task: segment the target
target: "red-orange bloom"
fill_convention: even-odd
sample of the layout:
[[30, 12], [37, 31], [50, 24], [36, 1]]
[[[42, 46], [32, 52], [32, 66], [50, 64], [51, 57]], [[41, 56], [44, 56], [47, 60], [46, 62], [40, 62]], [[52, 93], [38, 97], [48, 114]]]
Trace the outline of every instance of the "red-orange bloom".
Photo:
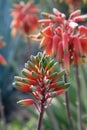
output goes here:
[[[0, 64], [5, 65], [7, 64], [6, 61], [2, 55], [0, 53]], [[4, 42], [2, 42], [2, 37], [0, 37], [0, 48], [4, 46], [5, 46]]]
[[86, 57], [87, 49], [87, 27], [83, 26], [84, 25], [79, 25], [79, 22], [83, 22], [87, 20], [87, 14], [83, 15], [80, 15], [80, 10], [77, 10], [70, 14], [69, 19], [67, 20], [65, 15], [54, 8], [53, 10], [54, 14], [45, 13], [45, 12], [41, 14], [47, 19], [38, 20], [40, 21], [38, 22], [45, 26], [41, 31], [41, 35], [40, 32], [37, 38], [37, 36], [31, 36], [37, 39], [40, 39], [40, 47], [44, 48], [45, 55], [46, 54], [52, 56], [56, 56], [57, 60], [66, 68], [68, 74], [70, 68], [70, 64], [75, 63], [73, 64], [77, 64], [81, 62], [82, 58], [84, 58]]
[[7, 64], [6, 61], [2, 55], [0, 53], [0, 64], [5, 65]]
[[23, 105], [24, 106], [25, 106], [34, 104], [34, 100], [30, 99], [23, 99], [25, 100], [21, 100], [16, 103]]
[[37, 13], [38, 15], [38, 10], [37, 6], [30, 1], [31, 2], [29, 2], [26, 4], [22, 2], [14, 7], [11, 12], [11, 14], [13, 18], [11, 25], [12, 31], [12, 36], [15, 36], [16, 35], [18, 31], [22, 34], [27, 34], [31, 32], [37, 27], [38, 23], [38, 18]]
[[58, 66], [57, 62], [56, 62], [48, 56], [45, 55], [39, 52], [37, 56], [31, 56], [31, 61], [29, 61], [25, 64], [25, 68], [22, 70], [22, 74], [23, 74], [25, 78], [20, 77], [16, 76], [15, 78], [15, 82], [13, 84], [17, 89], [23, 91], [23, 92], [32, 93], [36, 100], [37, 100], [37, 104], [31, 100], [29, 99], [18, 102], [26, 105], [29, 105], [34, 104], [38, 110], [39, 107], [40, 109], [41, 102], [43, 102], [45, 107], [49, 106], [49, 100], [51, 103], [52, 98], [57, 96], [65, 92], [70, 85], [71, 84], [67, 83], [64, 82], [62, 77], [65, 73], [65, 72], [63, 69], [60, 73], [58, 70]]

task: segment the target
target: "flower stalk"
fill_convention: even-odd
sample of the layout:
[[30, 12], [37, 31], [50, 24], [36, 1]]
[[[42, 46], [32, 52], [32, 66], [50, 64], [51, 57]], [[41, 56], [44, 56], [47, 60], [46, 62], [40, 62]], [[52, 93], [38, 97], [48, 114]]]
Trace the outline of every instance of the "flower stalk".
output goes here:
[[38, 122], [37, 130], [41, 130], [42, 121], [44, 112], [44, 105], [42, 101], [41, 104], [41, 110]]
[[81, 85], [79, 77], [79, 72], [78, 68], [79, 69], [77, 64], [76, 69], [76, 74], [77, 88], [77, 109], [78, 123], [78, 130], [83, 130], [82, 121], [82, 114], [81, 101]]
[[[70, 108], [69, 95], [68, 91], [66, 91], [65, 94], [65, 100], [67, 113], [70, 126], [71, 130], [75, 130], [72, 118], [72, 116]], [[64, 78], [64, 80], [67, 84], [67, 75], [65, 73]]]
[[44, 111], [44, 105], [45, 101], [45, 97], [44, 93], [45, 94], [43, 89], [43, 99], [41, 101], [40, 113], [38, 123], [37, 130], [41, 130], [42, 123]]
[[22, 91], [23, 92], [31, 93], [34, 97], [35, 100], [31, 99], [26, 99], [18, 101], [17, 103], [21, 104], [23, 106], [34, 105], [37, 110], [38, 110], [40, 114], [38, 122], [37, 130], [41, 130], [42, 121], [44, 112], [45, 109], [48, 108], [52, 101], [52, 99], [61, 94], [62, 94], [67, 91], [67, 90], [70, 85], [70, 83], [66, 83], [64, 82], [62, 77], [64, 76], [65, 72], [65, 70], [60, 71], [58, 70], [58, 66], [57, 61], [56, 63], [54, 59], [51, 59], [51, 57], [46, 55], [42, 53], [39, 53], [35, 56], [32, 55], [30, 58], [31, 60], [26, 63], [25, 62], [25, 67], [22, 71], [22, 75], [23, 73], [24, 77], [15, 76], [15, 82], [13, 84], [15, 88]]

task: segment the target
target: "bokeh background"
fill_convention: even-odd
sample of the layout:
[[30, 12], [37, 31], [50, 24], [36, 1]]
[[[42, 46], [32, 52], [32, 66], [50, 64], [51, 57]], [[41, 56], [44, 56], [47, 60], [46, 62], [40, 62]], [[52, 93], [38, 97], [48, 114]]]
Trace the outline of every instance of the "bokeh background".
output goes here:
[[[30, 97], [32, 96], [21, 92], [20, 92], [13, 87], [12, 84], [14, 80], [14, 76], [17, 75], [21, 75], [21, 71], [24, 66], [24, 64], [29, 58], [30, 54], [36, 55], [38, 51], [43, 51], [39, 49], [39, 43], [31, 40], [27, 41], [26, 38], [22, 37], [19, 33], [16, 37], [11, 37], [11, 23], [12, 19], [11, 14], [11, 10], [15, 4], [19, 3], [22, 0], [0, 0], [0, 36], [2, 36], [3, 40], [6, 44], [6, 46], [2, 48], [0, 48], [0, 52], [5, 58], [7, 62], [7, 63], [6, 67], [0, 64], [0, 130], [35, 130], [37, 123], [38, 114], [36, 110], [31, 106], [32, 107], [20, 107], [16, 102], [20, 99], [27, 98], [25, 97]], [[70, 128], [66, 112], [65, 102], [64, 95], [62, 95], [57, 98], [45, 112], [43, 123], [42, 130], [70, 130]], [[62, 12], [66, 14], [67, 18], [68, 18], [69, 13], [77, 9], [81, 9], [82, 13], [83, 14], [87, 13], [87, 0], [81, 0], [83, 1], [77, 0], [36, 0], [35, 2], [40, 10], [39, 14], [38, 15], [39, 18], [43, 18], [42, 17], [40, 13], [44, 11], [51, 13], [52, 13], [52, 8], [56, 8]], [[79, 75], [81, 83], [82, 88], [81, 89], [82, 109], [82, 118], [83, 122], [84, 130], [87, 130], [87, 61], [85, 64], [80, 66], [79, 69]], [[76, 129], [77, 129], [77, 105], [76, 98], [77, 100], [76, 93], [76, 86], [75, 69], [76, 68], [72, 67], [70, 75], [71, 87], [69, 90], [70, 101], [70, 105], [73, 118]], [[39, 27], [38, 29], [34, 33], [38, 33]], [[24, 0], [25, 3], [29, 0]], [[87, 24], [86, 22], [82, 24]]]

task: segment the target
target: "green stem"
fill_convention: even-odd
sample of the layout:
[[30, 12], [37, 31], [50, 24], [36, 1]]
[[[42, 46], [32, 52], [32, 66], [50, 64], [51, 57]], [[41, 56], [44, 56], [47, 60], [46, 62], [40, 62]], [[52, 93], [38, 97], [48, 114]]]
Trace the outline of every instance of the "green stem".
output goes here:
[[78, 130], [83, 130], [82, 123], [82, 116], [81, 103], [81, 85], [80, 81], [79, 76], [78, 66], [76, 66], [76, 73], [77, 87], [77, 108], [78, 122]]
[[[68, 90], [65, 94], [65, 99], [67, 112], [68, 118], [70, 124], [71, 130], [75, 130], [72, 118], [72, 115], [70, 109], [69, 97]], [[64, 78], [66, 84], [67, 82], [67, 75], [65, 73]]]
[[45, 103], [41, 102], [41, 110], [38, 122], [38, 125], [37, 130], [41, 130], [42, 121], [44, 112], [44, 104]]

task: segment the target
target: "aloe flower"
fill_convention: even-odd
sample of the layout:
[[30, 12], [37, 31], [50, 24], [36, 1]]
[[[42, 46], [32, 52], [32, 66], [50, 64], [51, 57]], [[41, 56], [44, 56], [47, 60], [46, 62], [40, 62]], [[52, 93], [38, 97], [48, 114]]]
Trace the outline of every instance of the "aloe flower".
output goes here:
[[[0, 53], [0, 64], [5, 65], [7, 64], [5, 59]], [[0, 37], [0, 48], [5, 46], [5, 44], [6, 43], [2, 42], [2, 37]]]
[[34, 104], [36, 108], [40, 111], [41, 104], [44, 104], [44, 108], [47, 108], [51, 102], [53, 98], [65, 92], [70, 85], [70, 83], [65, 83], [62, 78], [65, 73], [65, 71], [64, 70], [60, 71], [58, 70], [58, 66], [57, 62], [56, 62], [48, 56], [44, 55], [46, 54], [38, 53], [37, 56], [33, 56], [33, 54], [30, 59], [32, 59], [26, 63], [25, 62], [25, 67], [22, 71], [22, 73], [24, 77], [15, 76], [15, 82], [13, 83], [14, 87], [23, 92], [32, 93], [32, 94], [36, 100], [35, 102], [33, 99], [25, 99], [17, 102], [20, 104], [25, 105], [30, 105]]
[[26, 3], [20, 2], [22, 3], [18, 4], [12, 9], [11, 14], [13, 19], [11, 25], [12, 33], [11, 31], [12, 36], [16, 36], [17, 34], [17, 32], [19, 32], [23, 35], [25, 34], [29, 34], [31, 32], [35, 30], [38, 24], [38, 17], [37, 15], [39, 10], [38, 9], [36, 5], [34, 4], [32, 3], [34, 2], [29, 1], [29, 2], [25, 4]]
[[85, 62], [85, 59], [87, 51], [87, 27], [82, 25], [79, 25], [79, 23], [84, 22], [87, 20], [87, 14], [83, 15], [80, 15], [80, 10], [77, 10], [70, 14], [69, 18], [67, 20], [65, 15], [54, 8], [53, 11], [54, 14], [51, 14], [44, 12], [41, 14], [46, 18], [44, 19], [39, 20], [39, 22], [43, 27], [39, 34], [35, 35], [31, 35], [30, 37], [36, 40], [40, 40], [40, 47], [43, 48], [44, 48], [44, 53], [51, 56], [56, 56], [57, 61], [61, 64], [62, 64], [64, 68], [65, 68], [67, 73], [69, 73], [71, 63], [76, 65], [82, 62]]

